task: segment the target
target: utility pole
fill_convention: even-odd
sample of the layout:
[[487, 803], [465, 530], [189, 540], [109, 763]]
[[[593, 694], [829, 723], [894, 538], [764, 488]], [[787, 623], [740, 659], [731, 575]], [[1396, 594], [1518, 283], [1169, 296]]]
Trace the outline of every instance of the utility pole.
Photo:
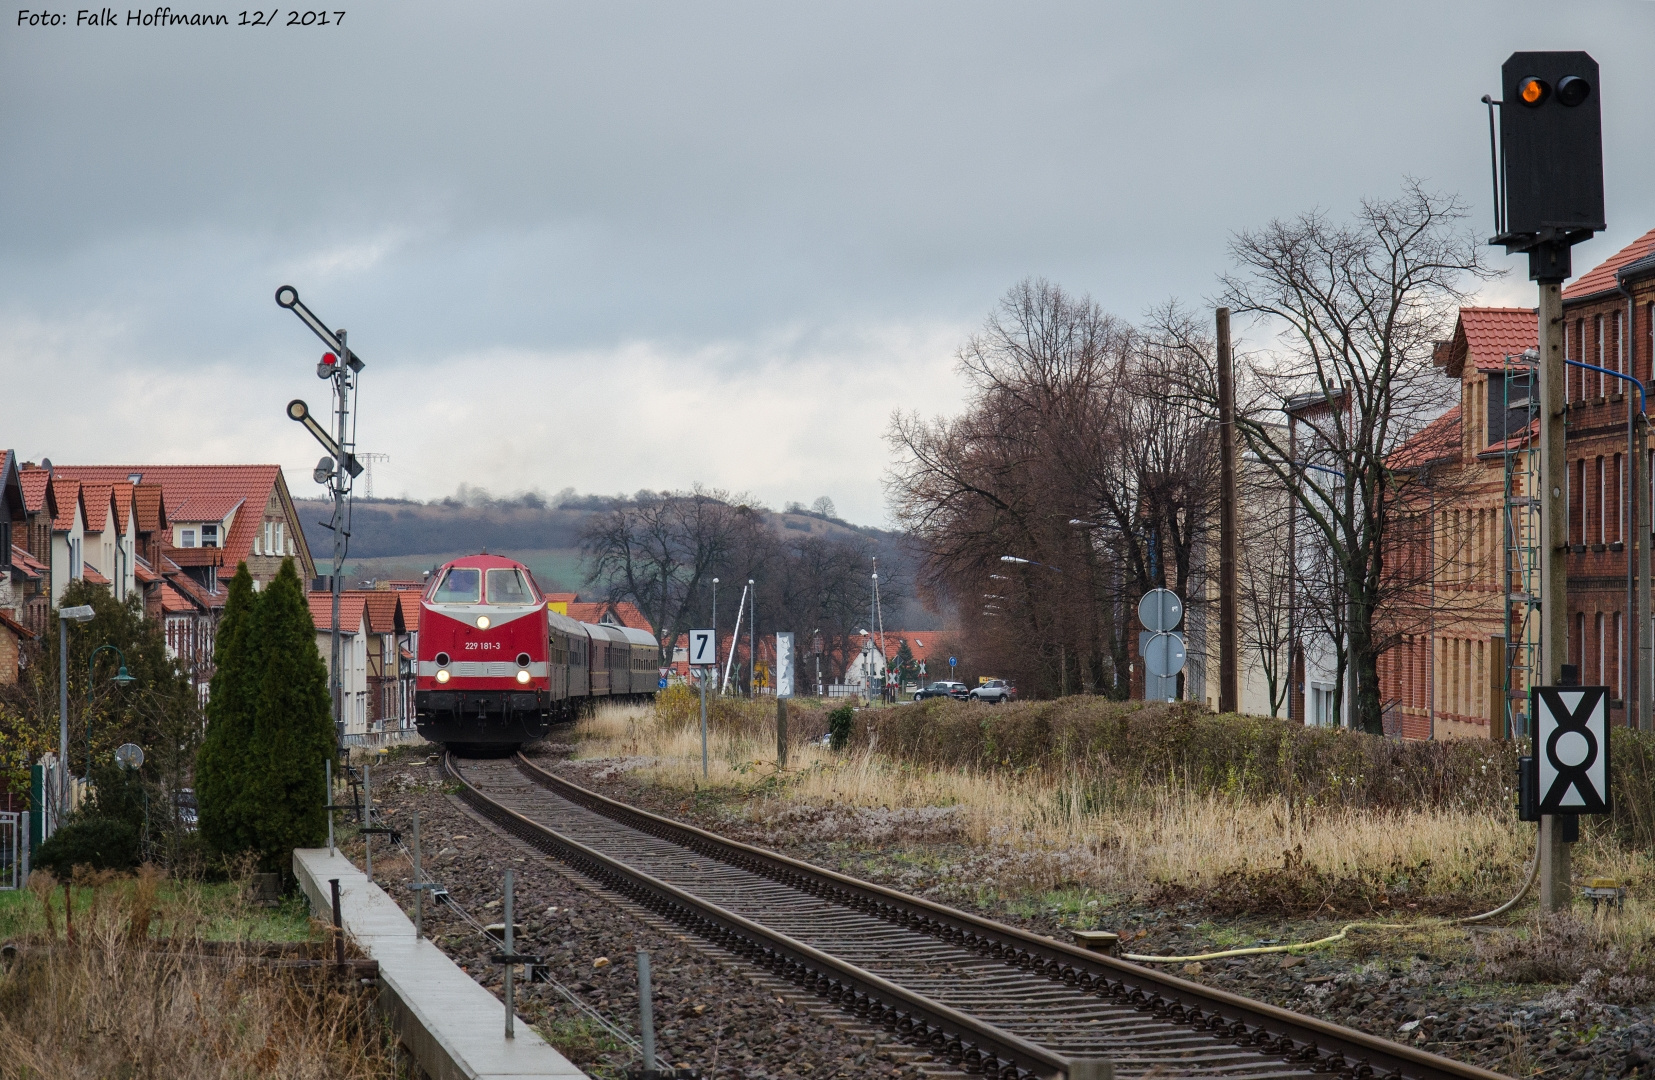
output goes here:
[[749, 613], [749, 653], [748, 676], [748, 696], [750, 700], [756, 699], [756, 673], [758, 660], [756, 652], [756, 592], [754, 579], [748, 579]]
[[1216, 312], [1216, 325], [1221, 454], [1219, 585], [1219, 679], [1218, 712], [1239, 713], [1237, 574], [1237, 494], [1235, 406], [1229, 308], [1220, 306]]

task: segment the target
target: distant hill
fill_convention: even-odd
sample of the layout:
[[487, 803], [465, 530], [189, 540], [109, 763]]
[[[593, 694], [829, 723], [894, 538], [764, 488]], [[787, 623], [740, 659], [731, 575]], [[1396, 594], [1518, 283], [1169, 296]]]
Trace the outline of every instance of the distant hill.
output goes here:
[[[516, 559], [529, 567], [545, 590], [596, 593], [586, 582], [579, 549], [581, 530], [590, 517], [608, 508], [612, 501], [595, 497], [565, 497], [555, 504], [533, 495], [514, 499], [454, 498], [430, 502], [393, 499], [357, 499], [355, 504], [345, 576], [356, 584], [385, 579], [419, 579], [422, 573], [452, 558], [485, 550]], [[936, 629], [942, 622], [913, 600], [913, 560], [900, 533], [856, 525], [812, 511], [793, 509], [767, 514], [776, 530], [789, 534], [809, 533], [827, 537], [854, 535], [870, 539], [879, 558], [882, 582], [892, 584], [905, 599], [886, 608], [886, 628]], [[326, 500], [295, 500], [308, 544], [322, 571], [331, 562], [332, 536], [325, 526], [333, 506]]]

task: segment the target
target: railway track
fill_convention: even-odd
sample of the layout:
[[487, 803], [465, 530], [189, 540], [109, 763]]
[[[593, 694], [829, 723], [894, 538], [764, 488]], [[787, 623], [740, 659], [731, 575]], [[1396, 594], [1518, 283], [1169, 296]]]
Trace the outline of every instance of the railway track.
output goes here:
[[999, 1078], [1208, 1077], [1226, 1080], [1333, 1077], [1343, 1080], [1501, 1080], [1499, 1074], [1093, 952], [711, 834], [600, 796], [539, 768], [525, 758], [462, 761], [448, 756], [443, 765], [471, 806], [509, 832], [683, 927], [972, 1072]]

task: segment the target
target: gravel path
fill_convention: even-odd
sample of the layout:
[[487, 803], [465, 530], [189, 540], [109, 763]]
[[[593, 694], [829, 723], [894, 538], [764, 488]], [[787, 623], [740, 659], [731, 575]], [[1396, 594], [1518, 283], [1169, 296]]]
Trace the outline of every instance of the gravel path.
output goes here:
[[[636, 950], [651, 952], [658, 1054], [678, 1066], [696, 1068], [706, 1078], [833, 1077], [921, 1077], [926, 1054], [889, 1041], [885, 1033], [827, 1020], [841, 1013], [795, 997], [792, 990], [716, 950], [706, 950], [638, 907], [589, 885], [555, 861], [494, 830], [443, 789], [436, 768], [416, 757], [374, 767], [375, 804], [407, 838], [413, 810], [420, 811], [423, 855], [428, 875], [442, 884], [481, 923], [500, 923], [503, 871], [516, 870], [516, 921], [522, 928], [518, 951], [544, 957], [554, 978], [624, 1031], [637, 1038]], [[563, 1053], [595, 1076], [619, 1078], [634, 1061], [631, 1051], [545, 984], [518, 984], [518, 1012]], [[482, 938], [446, 907], [426, 905], [425, 932], [481, 984], [501, 994], [501, 971], [486, 959], [499, 946]], [[375, 839], [374, 878], [412, 912], [411, 864]], [[362, 846], [359, 838], [343, 847], [361, 866]]]

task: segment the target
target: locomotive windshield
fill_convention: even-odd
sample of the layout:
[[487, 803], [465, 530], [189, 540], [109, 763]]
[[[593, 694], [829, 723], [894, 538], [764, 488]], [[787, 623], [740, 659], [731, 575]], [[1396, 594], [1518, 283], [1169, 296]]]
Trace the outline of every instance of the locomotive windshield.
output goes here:
[[453, 567], [449, 569], [433, 595], [433, 603], [478, 603], [480, 599], [481, 571], [477, 569]]
[[527, 605], [535, 602], [532, 591], [521, 573], [515, 569], [489, 569], [487, 575], [488, 603], [496, 605]]

